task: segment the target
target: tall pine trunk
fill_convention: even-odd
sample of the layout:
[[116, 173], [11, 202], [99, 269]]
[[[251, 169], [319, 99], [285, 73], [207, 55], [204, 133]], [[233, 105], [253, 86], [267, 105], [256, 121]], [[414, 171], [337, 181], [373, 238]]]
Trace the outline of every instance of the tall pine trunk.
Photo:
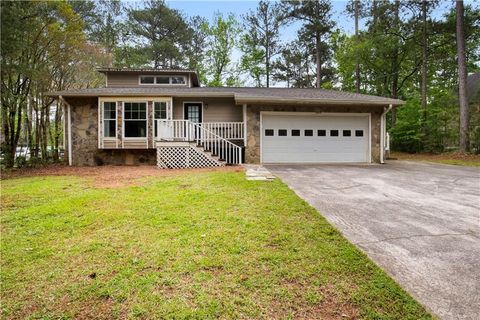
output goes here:
[[456, 1], [456, 31], [457, 47], [459, 84], [458, 85], [460, 114], [460, 151], [465, 152], [469, 152], [469, 114], [466, 87], [467, 72], [466, 65], [465, 43], [464, 26], [464, 8], [463, 1]]
[[[391, 72], [392, 76], [391, 93], [391, 98], [397, 99], [398, 98], [399, 70], [398, 56], [399, 54], [399, 45], [398, 40], [396, 37], [395, 47], [393, 50], [392, 57]], [[399, 31], [400, 20], [399, 17], [400, 1], [396, 0], [394, 4], [395, 22], [395, 28]], [[396, 109], [394, 106], [391, 113], [391, 123], [392, 127], [396, 127], [397, 115]]]
[[[354, 8], [355, 14], [354, 12], [355, 28], [355, 38], [356, 44], [358, 47], [359, 37], [359, 2], [360, 1], [356, 0], [354, 2]], [[356, 92], [359, 93], [360, 91], [360, 67], [358, 59], [358, 55], [357, 53], [355, 58], [356, 60], [355, 72], [356, 76], [355, 88], [356, 86]]]
[[321, 60], [320, 56], [321, 56], [320, 52], [321, 48], [321, 37], [319, 31], [317, 31], [316, 34], [315, 38], [316, 44], [316, 75], [317, 73], [316, 82], [316, 87], [319, 88], [321, 87]]
[[422, 127], [423, 139], [425, 140], [428, 134], [427, 129], [427, 81], [428, 55], [427, 50], [428, 46], [427, 39], [427, 0], [422, 0], [422, 38], [421, 42], [422, 50], [421, 80], [421, 105], [423, 114], [422, 119]]
[[269, 45], [267, 45], [266, 48], [266, 83], [266, 87], [269, 88], [270, 82], [270, 58]]

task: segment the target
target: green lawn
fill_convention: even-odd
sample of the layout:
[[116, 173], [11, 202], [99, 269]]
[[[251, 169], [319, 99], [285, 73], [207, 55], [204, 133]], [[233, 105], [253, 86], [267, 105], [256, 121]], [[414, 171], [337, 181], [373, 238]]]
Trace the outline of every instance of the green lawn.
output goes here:
[[237, 318], [316, 319], [431, 319], [431, 315], [363, 254], [348, 242], [313, 209], [279, 181], [269, 182], [246, 181], [242, 172], [203, 172], [143, 179], [136, 185], [109, 189], [95, 187], [91, 180], [72, 176], [19, 178], [2, 181], [1, 246], [1, 266], [2, 318], [60, 319], [79, 318], [116, 318], [233, 319]]

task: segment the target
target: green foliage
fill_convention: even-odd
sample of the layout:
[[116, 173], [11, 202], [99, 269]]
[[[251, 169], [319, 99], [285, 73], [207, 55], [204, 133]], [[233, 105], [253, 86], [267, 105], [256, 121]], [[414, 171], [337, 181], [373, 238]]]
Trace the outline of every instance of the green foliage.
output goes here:
[[[208, 86], [221, 86], [225, 84], [230, 85], [237, 82], [235, 72], [232, 68], [231, 59], [231, 55], [233, 50], [237, 44], [239, 34], [241, 30], [240, 26], [234, 15], [230, 13], [226, 18], [218, 12], [215, 15], [214, 20], [212, 24], [205, 23], [203, 26], [203, 31], [208, 37], [206, 49], [206, 62]], [[229, 79], [226, 84], [225, 79]]]
[[251, 11], [244, 17], [244, 22], [245, 32], [241, 38], [240, 47], [243, 54], [241, 60], [241, 65], [242, 69], [248, 72], [255, 81], [257, 87], [262, 87], [264, 82], [266, 87], [270, 87], [270, 79], [273, 67], [273, 59], [281, 50], [279, 34], [280, 28], [284, 23], [282, 12], [279, 3], [261, 0], [258, 4], [257, 8], [255, 12]]
[[320, 88], [323, 81], [327, 81], [331, 80], [333, 72], [333, 68], [331, 56], [331, 42], [324, 38], [329, 37], [336, 23], [331, 18], [331, 10], [332, 8], [330, 0], [318, 0], [314, 1], [306, 0], [296, 0], [294, 1], [286, 0], [282, 2], [285, 18], [291, 21], [300, 21], [302, 25], [297, 34], [301, 45], [301, 50], [305, 50], [309, 54], [312, 61], [316, 66], [315, 76], [316, 80], [316, 87]]
[[248, 34], [244, 34], [240, 41], [240, 50], [244, 53], [241, 58], [240, 66], [242, 70], [245, 70], [254, 81], [256, 87], [262, 87], [264, 82], [263, 79], [266, 73], [266, 68], [264, 62], [265, 56], [265, 52], [263, 48], [259, 48], [256, 41]]
[[2, 235], [0, 279], [2, 284], [2, 318], [97, 318], [108, 319], [123, 318], [190, 319], [285, 318], [300, 314], [313, 318], [336, 314], [341, 307], [348, 316], [372, 319], [432, 319], [425, 309], [359, 250], [351, 244], [314, 209], [307, 204], [279, 180], [270, 182], [246, 181], [244, 173], [189, 173], [166, 177], [129, 180], [134, 186], [123, 186], [113, 189], [92, 186], [94, 180], [70, 176], [22, 178], [2, 181]]
[[406, 105], [399, 108], [397, 112], [397, 122], [395, 126], [389, 130], [391, 141], [391, 149], [411, 153], [421, 151], [422, 149], [421, 133], [420, 132], [421, 124], [420, 120], [421, 118], [420, 105], [418, 100], [409, 100]]
[[[441, 152], [458, 146], [458, 103], [455, 97], [458, 77], [457, 71], [455, 29], [455, 11], [453, 7], [440, 21], [427, 18], [427, 107], [423, 109], [421, 103], [421, 88], [422, 38], [421, 3], [394, 2], [388, 1], [372, 3], [361, 11], [361, 15], [366, 21], [367, 28], [361, 31], [358, 39], [340, 32], [334, 33], [332, 37], [334, 56], [338, 73], [338, 84], [342, 90], [355, 91], [355, 82], [356, 62], [360, 64], [361, 92], [376, 95], [400, 98], [407, 101], [407, 105], [397, 108], [396, 123], [390, 130], [393, 150], [412, 152]], [[466, 32], [466, 45], [470, 72], [478, 70], [480, 40], [479, 21], [480, 9], [468, 5], [465, 10]], [[427, 6], [429, 11], [435, 6], [436, 2], [429, 2]], [[476, 119], [477, 115], [473, 109], [472, 119]]]
[[[85, 54], [89, 47], [85, 40], [83, 21], [76, 14], [69, 3], [61, 1], [57, 2], [33, 1], [2, 1], [1, 6], [1, 91], [2, 115], [1, 119], [2, 141], [2, 149], [7, 167], [13, 167], [16, 147], [22, 137], [32, 150], [32, 144], [45, 155], [49, 138], [58, 142], [59, 132], [50, 133], [50, 109], [53, 99], [43, 96], [43, 91], [60, 90], [73, 86], [72, 84], [90, 85], [95, 79], [88, 76], [94, 71], [91, 65], [88, 72], [83, 73], [82, 67], [90, 55]], [[54, 118], [58, 125], [60, 119], [58, 107]], [[35, 112], [37, 116], [34, 122], [30, 115]]]
[[146, 60], [144, 64], [151, 65], [155, 68], [177, 68], [185, 66], [184, 55], [184, 48], [190, 40], [191, 35], [185, 17], [177, 10], [172, 9], [167, 6], [163, 0], [150, 0], [145, 3], [145, 8], [135, 9], [130, 9], [128, 13], [129, 19], [129, 29], [133, 35], [132, 39], [136, 44], [138, 49], [145, 53]]

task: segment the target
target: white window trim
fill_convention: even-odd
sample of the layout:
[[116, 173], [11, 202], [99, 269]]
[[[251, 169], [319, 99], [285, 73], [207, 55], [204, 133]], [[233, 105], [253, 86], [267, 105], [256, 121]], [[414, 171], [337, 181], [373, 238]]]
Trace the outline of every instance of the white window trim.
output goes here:
[[[127, 101], [122, 101], [122, 122], [123, 120], [122, 127], [122, 141], [126, 140], [129, 141], [144, 141], [148, 140], [148, 101], [138, 100], [131, 100]], [[144, 137], [125, 137], [125, 121], [138, 121], [140, 120], [145, 120], [146, 124], [146, 136]], [[145, 119], [125, 119], [125, 102], [130, 103], [145, 103], [146, 107], [146, 115]]]
[[[118, 114], [117, 101], [113, 101], [113, 99], [111, 100], [103, 100], [101, 103], [101, 112], [102, 117], [101, 121], [102, 129], [102, 136], [103, 140], [110, 141], [116, 140], [117, 138], [118, 124]], [[111, 103], [113, 102], [115, 105], [115, 119], [105, 119], [104, 108], [105, 110], [104, 105], [106, 102]], [[104, 125], [106, 120], [110, 121], [113, 120], [115, 121], [115, 136], [113, 137], [106, 137], [105, 134], [105, 129]]]
[[204, 105], [203, 101], [183, 101], [182, 106], [182, 119], [185, 120], [185, 104], [190, 104], [188, 103], [197, 104], [201, 104], [201, 121], [198, 123], [203, 123], [204, 117]]
[[[142, 86], [188, 86], [188, 81], [187, 76], [183, 75], [139, 75], [138, 78], [138, 84]], [[157, 76], [160, 76], [169, 77], [169, 83], [167, 84], [163, 84], [157, 83]], [[172, 81], [172, 77], [181, 77], [185, 80], [183, 84], [173, 84]], [[141, 83], [141, 78], [143, 77], [153, 77], [154, 79], [154, 83]]]

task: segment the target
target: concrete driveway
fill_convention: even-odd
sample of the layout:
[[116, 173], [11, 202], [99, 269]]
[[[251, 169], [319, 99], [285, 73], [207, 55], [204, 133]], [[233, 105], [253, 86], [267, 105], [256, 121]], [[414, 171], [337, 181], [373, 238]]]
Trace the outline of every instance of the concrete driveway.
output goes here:
[[266, 167], [285, 182], [300, 196], [316, 208], [352, 242], [365, 252], [430, 311], [442, 319], [480, 319], [480, 169], [474, 168], [401, 161], [391, 161], [384, 165], [270, 165]]

